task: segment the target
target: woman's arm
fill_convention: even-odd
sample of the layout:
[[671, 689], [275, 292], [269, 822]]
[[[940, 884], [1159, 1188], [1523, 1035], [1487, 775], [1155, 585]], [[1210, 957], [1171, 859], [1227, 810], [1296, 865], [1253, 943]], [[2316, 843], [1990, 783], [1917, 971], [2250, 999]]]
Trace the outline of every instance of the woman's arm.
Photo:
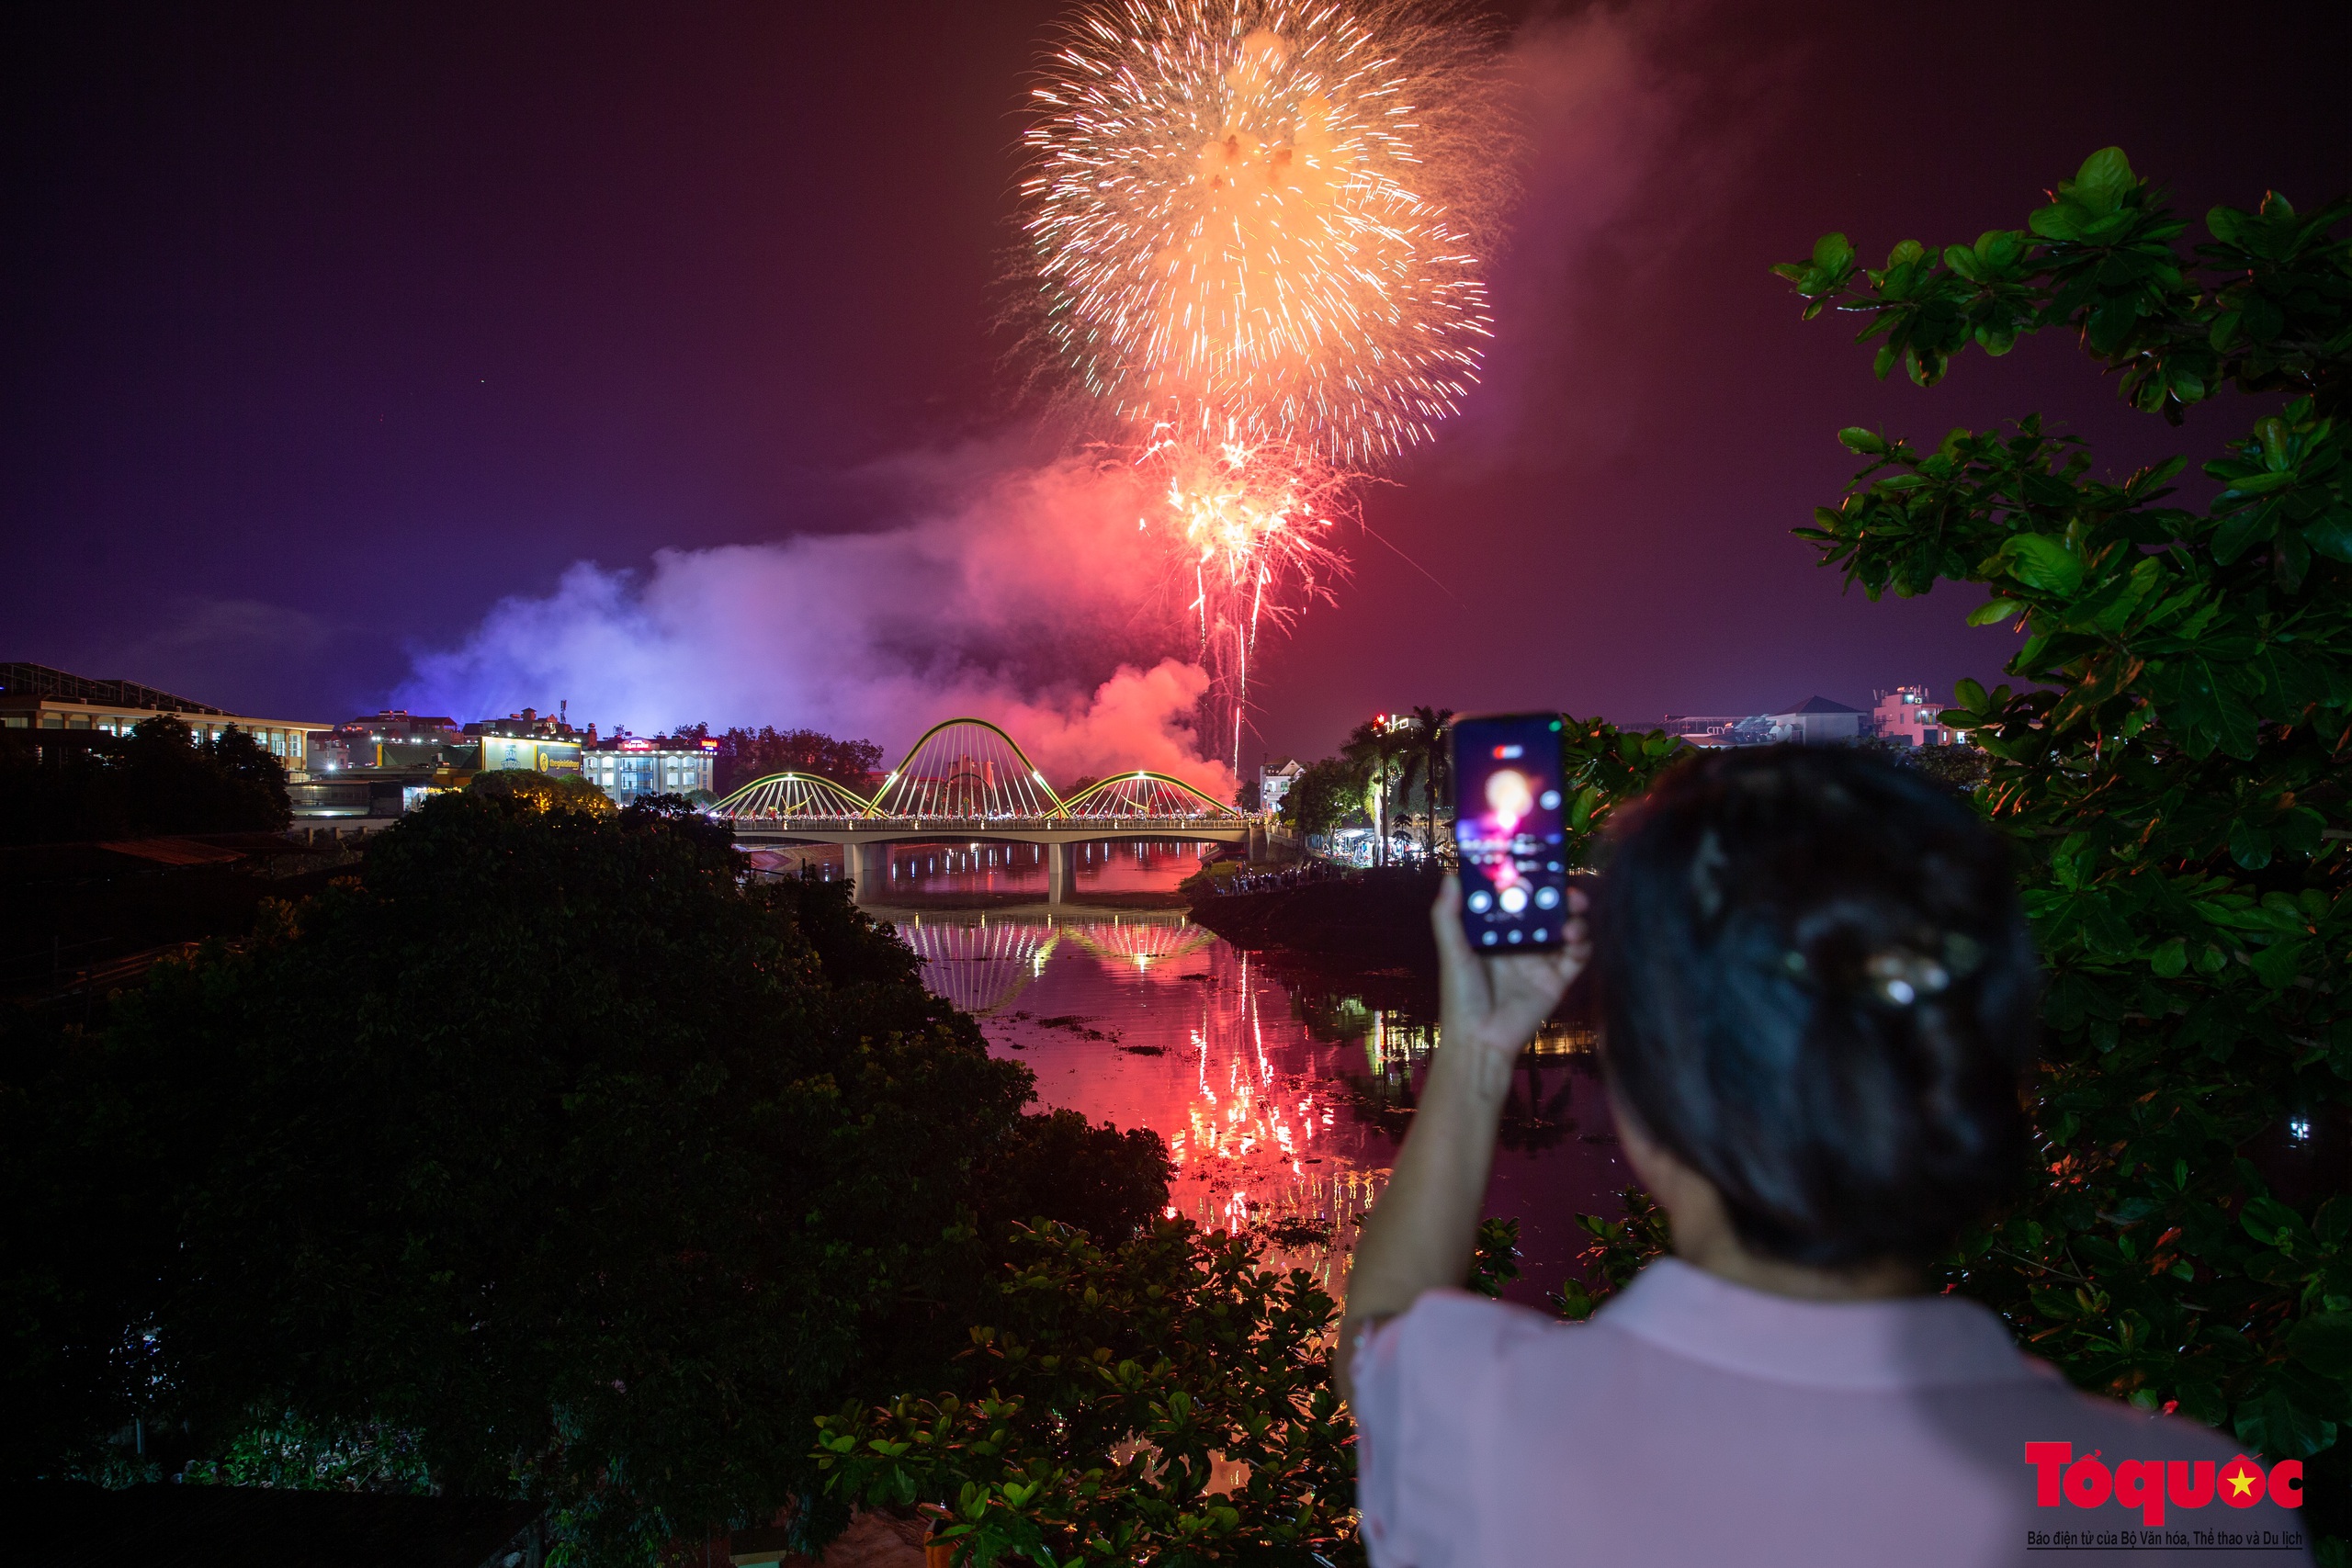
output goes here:
[[1566, 946], [1557, 952], [1482, 959], [1472, 950], [1461, 927], [1459, 880], [1449, 874], [1431, 913], [1441, 968], [1441, 1031], [1412, 1124], [1387, 1185], [1367, 1218], [1351, 1263], [1337, 1371], [1341, 1395], [1353, 1399], [1351, 1361], [1361, 1332], [1406, 1310], [1425, 1291], [1464, 1283], [1489, 1174], [1500, 1111], [1519, 1054], [1583, 967], [1590, 954], [1583, 893], [1571, 889]]

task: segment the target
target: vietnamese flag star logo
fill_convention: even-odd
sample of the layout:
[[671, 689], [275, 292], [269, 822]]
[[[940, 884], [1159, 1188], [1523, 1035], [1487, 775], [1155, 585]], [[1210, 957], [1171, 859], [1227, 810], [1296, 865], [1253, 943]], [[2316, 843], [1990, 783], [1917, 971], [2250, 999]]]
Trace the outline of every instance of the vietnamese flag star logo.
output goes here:
[[2262, 1498], [2264, 1486], [2264, 1474], [2260, 1468], [2242, 1454], [2229, 1463], [2221, 1473], [2223, 1499], [2233, 1506], [2251, 1506]]

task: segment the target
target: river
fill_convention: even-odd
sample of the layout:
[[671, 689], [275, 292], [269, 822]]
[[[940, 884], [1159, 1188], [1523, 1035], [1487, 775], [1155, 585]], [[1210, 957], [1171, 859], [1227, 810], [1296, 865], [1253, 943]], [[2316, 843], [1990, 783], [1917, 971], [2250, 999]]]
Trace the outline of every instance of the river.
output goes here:
[[[1074, 868], [1072, 900], [1046, 908], [1043, 863], [1030, 846], [906, 845], [894, 849], [888, 901], [878, 908], [923, 959], [925, 984], [978, 1017], [993, 1053], [1031, 1066], [1043, 1104], [1159, 1133], [1176, 1166], [1170, 1208], [1206, 1225], [1258, 1229], [1281, 1260], [1308, 1267], [1338, 1287], [1357, 1222], [1387, 1177], [1434, 1033], [1425, 976], [1320, 973], [1238, 948], [1190, 920], [1170, 896], [1210, 847], [1128, 841], [1088, 845]], [[1507, 1115], [1487, 1213], [1520, 1220], [1522, 1276], [1505, 1293], [1531, 1304], [1556, 1287], [1589, 1239], [1571, 1220], [1577, 1211], [1620, 1213], [1615, 1191], [1627, 1184], [1588, 1042], [1565, 1032], [1548, 1034], [1525, 1057]], [[812, 854], [811, 871], [839, 876], [839, 859]]]

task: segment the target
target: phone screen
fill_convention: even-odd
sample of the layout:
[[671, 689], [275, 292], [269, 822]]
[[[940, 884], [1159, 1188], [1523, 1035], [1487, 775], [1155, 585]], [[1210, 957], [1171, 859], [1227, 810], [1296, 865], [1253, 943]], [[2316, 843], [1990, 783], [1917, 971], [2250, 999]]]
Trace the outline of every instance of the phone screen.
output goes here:
[[1464, 897], [1462, 919], [1471, 945], [1481, 950], [1560, 947], [1566, 916], [1561, 720], [1552, 713], [1460, 718], [1453, 723], [1457, 845]]

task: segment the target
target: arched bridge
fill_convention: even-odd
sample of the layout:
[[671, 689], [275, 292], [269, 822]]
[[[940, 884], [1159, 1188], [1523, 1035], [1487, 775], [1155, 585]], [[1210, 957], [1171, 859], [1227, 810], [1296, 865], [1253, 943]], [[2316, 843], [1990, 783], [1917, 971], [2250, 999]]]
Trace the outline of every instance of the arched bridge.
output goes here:
[[1046, 847], [1048, 902], [1062, 902], [1069, 893], [1072, 845], [1101, 840], [1150, 838], [1246, 843], [1252, 830], [1249, 818], [1180, 779], [1148, 771], [1113, 775], [1063, 800], [1004, 731], [985, 720], [959, 717], [936, 726], [921, 738], [870, 799], [829, 780], [786, 772], [744, 784], [711, 807], [710, 815], [730, 821], [739, 842], [750, 846], [791, 842], [842, 844], [862, 903], [877, 898], [887, 878], [889, 844], [913, 840], [1013, 841]]

